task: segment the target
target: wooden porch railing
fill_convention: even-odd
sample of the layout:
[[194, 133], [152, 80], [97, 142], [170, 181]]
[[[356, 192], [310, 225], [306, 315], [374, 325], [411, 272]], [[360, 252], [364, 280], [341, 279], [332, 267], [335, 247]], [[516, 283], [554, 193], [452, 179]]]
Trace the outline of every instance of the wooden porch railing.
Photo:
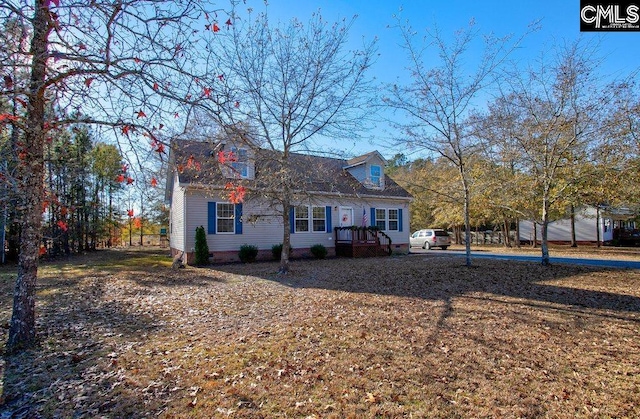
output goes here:
[[389, 256], [392, 252], [391, 247], [391, 238], [383, 232], [377, 229], [370, 227], [359, 227], [353, 226], [351, 227], [335, 227], [334, 232], [336, 256], [357, 257]]

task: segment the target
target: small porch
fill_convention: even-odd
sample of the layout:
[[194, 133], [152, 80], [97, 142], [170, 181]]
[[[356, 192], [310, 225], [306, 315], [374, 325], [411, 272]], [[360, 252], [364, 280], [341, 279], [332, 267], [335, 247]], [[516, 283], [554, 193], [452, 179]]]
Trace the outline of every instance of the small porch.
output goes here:
[[334, 227], [334, 233], [336, 256], [353, 257], [365, 257], [388, 256], [392, 255], [391, 238], [383, 232], [373, 228], [367, 227], [353, 227]]

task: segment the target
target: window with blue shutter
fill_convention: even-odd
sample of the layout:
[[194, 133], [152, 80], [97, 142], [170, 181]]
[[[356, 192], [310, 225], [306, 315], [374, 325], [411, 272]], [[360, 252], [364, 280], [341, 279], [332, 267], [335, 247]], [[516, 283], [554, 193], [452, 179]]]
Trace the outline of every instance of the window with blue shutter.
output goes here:
[[238, 203], [240, 204], [235, 204], [235, 234], [242, 234], [242, 218], [241, 220], [243, 207], [242, 203]]
[[216, 202], [208, 202], [207, 227], [207, 233], [210, 234], [216, 234]]
[[370, 226], [375, 226], [376, 224], [376, 210], [373, 206], [371, 209], [370, 207]]
[[295, 233], [295, 208], [292, 206], [290, 206], [289, 216], [290, 226], [290, 233]]
[[400, 208], [398, 210], [399, 217], [398, 215], [398, 231], [402, 232], [403, 230], [403, 210], [404, 209]]
[[332, 208], [331, 206], [327, 206], [325, 207], [326, 215], [326, 231], [327, 233], [331, 233], [332, 231]]

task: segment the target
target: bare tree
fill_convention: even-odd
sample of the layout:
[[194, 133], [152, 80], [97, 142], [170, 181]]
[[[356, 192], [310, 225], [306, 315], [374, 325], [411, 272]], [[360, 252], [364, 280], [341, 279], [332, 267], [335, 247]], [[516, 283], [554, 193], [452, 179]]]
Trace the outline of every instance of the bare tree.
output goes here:
[[[406, 122], [392, 122], [403, 136], [397, 139], [397, 144], [412, 149], [442, 156], [457, 168], [460, 189], [462, 193], [465, 230], [466, 264], [471, 266], [470, 249], [470, 224], [471, 178], [469, 174], [469, 163], [481, 149], [481, 144], [473, 134], [473, 127], [469, 117], [480, 95], [494, 83], [500, 68], [521, 39], [514, 40], [509, 36], [500, 38], [485, 35], [483, 52], [474, 69], [468, 69], [467, 64], [471, 60], [470, 46], [479, 40], [480, 34], [472, 21], [467, 28], [456, 32], [452, 42], [448, 43], [445, 37], [438, 29], [428, 30], [424, 40], [416, 41], [417, 33], [407, 24], [400, 23], [398, 27], [403, 38], [403, 45], [408, 55], [411, 84], [405, 85], [392, 85], [385, 103], [392, 108], [400, 111], [407, 117]], [[438, 64], [429, 66], [427, 54], [432, 46], [438, 57]]]
[[[304, 194], [306, 180], [295, 169], [292, 160], [295, 152], [313, 152], [333, 140], [355, 139], [366, 115], [366, 104], [370, 97], [371, 84], [364, 76], [374, 57], [374, 42], [364, 44], [361, 50], [347, 50], [350, 29], [355, 19], [334, 23], [325, 22], [319, 13], [315, 13], [307, 24], [295, 19], [283, 24], [272, 24], [266, 14], [251, 15], [244, 25], [234, 25], [232, 33], [227, 41], [215, 46], [218, 61], [225, 64], [224, 72], [213, 76], [224, 81], [227, 90], [224, 95], [230, 99], [226, 105], [211, 110], [232, 137], [244, 142], [261, 160], [261, 165], [269, 174], [261, 178], [260, 194], [282, 221], [284, 233], [280, 272], [287, 273], [289, 266], [290, 231], [290, 209]], [[209, 79], [210, 84], [216, 80]]]
[[515, 124], [508, 129], [515, 148], [519, 151], [519, 170], [527, 174], [531, 181], [529, 189], [535, 192], [533, 199], [540, 207], [536, 220], [541, 226], [542, 265], [549, 265], [548, 224], [553, 219], [552, 211], [558, 211], [560, 206], [568, 206], [577, 202], [571, 199], [576, 189], [584, 189], [585, 182], [593, 175], [592, 164], [596, 150], [609, 139], [601, 133], [602, 110], [607, 108], [606, 98], [599, 94], [596, 74], [597, 64], [593, 48], [576, 42], [559, 49], [557, 55], [548, 60], [543, 56], [535, 67], [530, 67], [528, 71], [515, 70], [508, 78], [510, 88], [506, 94], [511, 114], [509, 123]]
[[[18, 270], [8, 345], [9, 350], [16, 350], [35, 343], [35, 290], [38, 268], [38, 251], [41, 240], [41, 215], [44, 192], [44, 144], [50, 131], [72, 123], [98, 124], [113, 129], [112, 136], [119, 137], [122, 150], [148, 148], [150, 143], [159, 156], [164, 152], [164, 146], [158, 138], [163, 126], [180, 121], [193, 106], [220, 96], [208, 94], [220, 86], [203, 86], [200, 82], [209, 74], [218, 72], [205, 47], [226, 28], [218, 24], [221, 12], [207, 1], [191, 0], [168, 2], [161, 0], [81, 0], [35, 0], [31, 2], [8, 0], [0, 3], [0, 19], [15, 21], [22, 38], [17, 42], [4, 45], [12, 50], [3, 56], [2, 67], [4, 83], [0, 98], [19, 105], [13, 113], [2, 113], [1, 128], [10, 127], [20, 133], [14, 150], [17, 162], [16, 186], [19, 203], [21, 233]], [[23, 79], [15, 79], [12, 69], [22, 70], [27, 76]]]

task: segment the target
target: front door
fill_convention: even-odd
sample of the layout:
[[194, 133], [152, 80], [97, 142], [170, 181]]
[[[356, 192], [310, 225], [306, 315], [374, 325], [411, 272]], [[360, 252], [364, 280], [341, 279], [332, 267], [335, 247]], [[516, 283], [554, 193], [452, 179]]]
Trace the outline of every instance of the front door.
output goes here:
[[352, 226], [353, 224], [353, 208], [349, 207], [340, 207], [340, 227], [345, 227]]
[[[353, 225], [353, 208], [349, 207], [339, 207], [339, 223], [340, 227], [349, 227]], [[350, 241], [352, 239], [351, 234], [352, 236], [352, 232], [349, 228], [349, 230], [340, 230], [339, 233], [338, 240], [346, 240]]]

